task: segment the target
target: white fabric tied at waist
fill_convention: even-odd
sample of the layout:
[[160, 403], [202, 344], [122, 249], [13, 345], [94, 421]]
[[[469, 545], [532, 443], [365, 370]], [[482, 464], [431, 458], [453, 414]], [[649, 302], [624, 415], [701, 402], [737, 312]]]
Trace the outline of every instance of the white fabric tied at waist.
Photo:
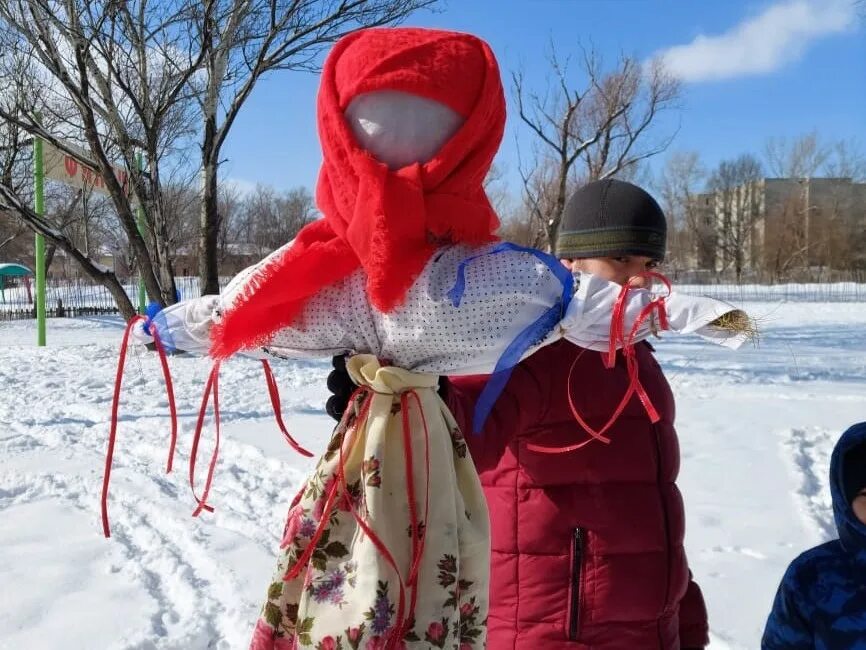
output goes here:
[[420, 389], [438, 389], [439, 376], [431, 374], [413, 372], [396, 366], [384, 365], [373, 355], [365, 354], [358, 354], [347, 359], [346, 368], [355, 385], [368, 387], [375, 393], [383, 395], [399, 395], [408, 391]]

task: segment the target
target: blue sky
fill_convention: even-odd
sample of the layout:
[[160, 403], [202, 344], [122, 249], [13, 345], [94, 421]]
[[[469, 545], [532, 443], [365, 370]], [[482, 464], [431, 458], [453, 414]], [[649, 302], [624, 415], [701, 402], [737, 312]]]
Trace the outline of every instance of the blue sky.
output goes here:
[[[513, 192], [519, 190], [516, 137], [525, 156], [526, 133], [511, 105], [510, 72], [523, 69], [527, 85], [543, 90], [549, 70], [544, 55], [552, 39], [560, 55], [579, 55], [579, 43], [591, 43], [612, 66], [621, 51], [644, 60], [661, 53], [684, 83], [682, 109], [662, 123], [660, 134], [679, 129], [669, 151], [696, 150], [708, 166], [749, 151], [761, 156], [767, 136], [796, 136], [815, 130], [827, 140], [855, 140], [866, 148], [866, 2], [839, 0], [447, 0], [439, 13], [417, 13], [407, 24], [467, 31], [488, 40], [498, 58], [509, 97], [509, 126], [498, 159]], [[304, 73], [278, 72], [263, 80], [249, 100], [225, 146], [223, 175], [245, 189], [259, 182], [284, 189], [301, 185], [313, 189], [321, 156], [315, 130], [315, 97], [319, 77]], [[656, 168], [664, 159], [664, 154], [653, 163]]]

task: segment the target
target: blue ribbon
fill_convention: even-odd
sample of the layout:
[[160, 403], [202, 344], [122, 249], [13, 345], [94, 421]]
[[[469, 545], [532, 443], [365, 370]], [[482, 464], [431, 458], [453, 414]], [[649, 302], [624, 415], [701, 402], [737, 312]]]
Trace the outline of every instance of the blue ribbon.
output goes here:
[[480, 432], [496, 401], [506, 385], [514, 368], [531, 346], [540, 341], [553, 329], [562, 318], [573, 296], [574, 279], [571, 272], [556, 258], [541, 251], [507, 242], [503, 242], [485, 253], [468, 258], [459, 265], [455, 284], [447, 294], [455, 308], [459, 307], [465, 292], [465, 270], [468, 265], [479, 258], [508, 252], [518, 252], [533, 255], [546, 265], [562, 285], [562, 294], [555, 304], [515, 337], [502, 354], [479, 397], [476, 403], [473, 419], [473, 430], [476, 434]]
[[142, 328], [145, 333], [152, 336], [151, 330], [151, 326], [155, 325], [160, 337], [160, 341], [165, 349], [172, 352], [176, 350], [167, 321], [162, 311], [162, 306], [157, 302], [150, 302], [146, 308], [145, 313], [145, 321]]
[[162, 307], [158, 302], [152, 302], [147, 305], [145, 312], [145, 321], [143, 326], [143, 330], [146, 334], [151, 335], [150, 327], [156, 315], [161, 311]]

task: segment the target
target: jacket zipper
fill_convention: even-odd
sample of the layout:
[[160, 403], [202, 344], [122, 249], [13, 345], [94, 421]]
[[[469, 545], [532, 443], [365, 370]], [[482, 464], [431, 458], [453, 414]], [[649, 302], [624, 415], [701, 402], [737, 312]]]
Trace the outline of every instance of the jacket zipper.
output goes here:
[[568, 636], [569, 640], [574, 641], [578, 640], [580, 630], [579, 621], [581, 594], [581, 586], [583, 555], [583, 532], [581, 528], [575, 528], [572, 537], [571, 587], [569, 609], [569, 621]]

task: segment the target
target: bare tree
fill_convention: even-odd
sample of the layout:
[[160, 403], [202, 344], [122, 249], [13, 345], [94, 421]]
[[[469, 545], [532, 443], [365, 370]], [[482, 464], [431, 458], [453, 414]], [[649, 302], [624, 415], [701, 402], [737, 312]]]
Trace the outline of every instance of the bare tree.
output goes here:
[[[55, 231], [62, 233], [74, 246], [83, 245], [85, 256], [89, 256], [90, 248], [95, 250], [101, 247], [105, 216], [104, 202], [86, 190], [74, 190], [50, 185], [46, 188], [44, 221]], [[33, 201], [33, 151], [34, 139], [19, 123], [0, 120], [0, 184], [25, 205], [31, 205]], [[36, 112], [38, 88], [33, 82], [34, 67], [27, 52], [13, 49], [5, 52], [0, 67], [3, 71], [0, 87], [0, 110], [8, 110], [13, 107], [23, 108], [32, 115]], [[24, 235], [33, 231], [16, 211], [0, 198], [3, 210], [0, 220], [0, 247], [6, 256], [33, 264], [32, 240]], [[64, 128], [63, 117], [51, 112], [43, 118], [42, 127]], [[47, 274], [57, 249], [57, 244], [49, 235], [45, 258], [45, 269]]]
[[703, 168], [698, 152], [674, 152], [668, 157], [657, 184], [668, 221], [668, 255], [667, 264], [674, 270], [690, 268], [706, 269], [715, 268], [715, 256], [716, 234], [713, 221], [709, 216], [708, 207], [701, 204], [699, 189], [705, 181], [708, 172]]
[[484, 181], [484, 189], [496, 214], [502, 219], [506, 217], [513, 207], [512, 203], [512, 199], [506, 179], [506, 168], [499, 163], [494, 162], [487, 174]]
[[[13, 123], [0, 122], [0, 182], [28, 200], [32, 200], [32, 185], [25, 182], [31, 177], [25, 172], [30, 167], [32, 140], [25, 131]], [[23, 245], [24, 234], [29, 232], [24, 223], [17, 219], [14, 212], [5, 209], [0, 212], [0, 253], [8, 259], [21, 259], [27, 254]], [[0, 80], [0, 94], [8, 96], [20, 90], [24, 70], [13, 67], [17, 74], [13, 74]], [[3, 58], [7, 60], [14, 58], [14, 54], [8, 54]]]
[[[86, 256], [99, 255], [106, 251], [106, 234], [117, 226], [108, 209], [106, 198], [93, 193], [91, 189], [75, 189], [62, 186], [51, 186], [46, 189], [44, 218], [54, 231], [61, 233]], [[7, 249], [17, 259], [27, 260], [27, 264], [33, 264], [32, 239], [24, 237], [30, 230], [20, 216], [7, 208], [0, 216], [0, 250]], [[48, 274], [57, 249], [57, 244], [49, 239], [46, 249], [45, 258], [45, 273]], [[25, 179], [32, 183], [32, 175], [16, 169], [11, 177], [13, 186]], [[30, 195], [22, 189], [23, 193]]]
[[8, 213], [0, 211], [0, 258], [15, 259], [21, 255], [19, 242], [21, 242], [26, 229], [21, 222]]
[[831, 237], [831, 248], [828, 254], [829, 259], [841, 267], [849, 270], [866, 268], [866, 217], [863, 207], [866, 202], [866, 189], [862, 184], [866, 183], [866, 155], [856, 140], [840, 140], [831, 146], [831, 155], [824, 169], [828, 176], [843, 179], [848, 179], [857, 184], [838, 188], [839, 194], [835, 197], [833, 208], [830, 215], [830, 224], [828, 231]]
[[856, 143], [850, 140], [826, 141], [814, 132], [791, 139], [776, 138], [768, 140], [766, 150], [767, 160], [776, 175], [784, 178], [768, 212], [767, 223], [768, 251], [772, 252], [772, 271], [777, 278], [790, 278], [795, 270], [810, 268], [849, 269], [857, 257], [857, 245], [861, 240], [863, 225], [856, 219], [858, 187], [853, 184], [866, 178], [866, 159]]
[[632, 57], [621, 55], [615, 70], [605, 71], [601, 58], [592, 50], [582, 49], [581, 71], [586, 79], [584, 87], [574, 87], [568, 73], [568, 60], [562, 63], [552, 45], [548, 60], [552, 70], [552, 84], [543, 96], [529, 90], [521, 73], [513, 74], [514, 89], [520, 118], [535, 138], [532, 160], [528, 171], [521, 166], [525, 203], [546, 245], [555, 248], [556, 234], [569, 193], [578, 185], [593, 180], [634, 173], [639, 163], [666, 150], [674, 136], [653, 137], [652, 131], [659, 115], [676, 107], [681, 91], [680, 83], [666, 72], [660, 60], [645, 64]]
[[809, 236], [806, 219], [805, 201], [807, 196], [805, 179], [797, 179], [788, 191], [774, 201], [774, 205], [766, 212], [764, 233], [766, 255], [764, 261], [766, 269], [775, 281], [791, 279], [794, 269], [807, 267], [809, 263]]
[[756, 229], [763, 217], [759, 208], [759, 189], [757, 185], [763, 174], [761, 162], [752, 155], [746, 154], [732, 160], [721, 162], [709, 178], [708, 189], [713, 195], [715, 213], [717, 217], [718, 247], [721, 257], [720, 261], [723, 269], [733, 268], [738, 284], [741, 280], [742, 275], [747, 266], [755, 266], [760, 263], [759, 238]]
[[220, 222], [219, 245], [219, 260], [221, 265], [229, 254], [231, 245], [243, 244], [250, 241], [241, 230], [243, 220], [240, 217], [243, 204], [243, 198], [239, 189], [229, 184], [222, 184], [219, 189], [219, 204]]
[[[159, 3], [70, 0], [11, 0], [0, 4], [0, 26], [4, 51], [16, 54], [15, 72], [28, 60], [30, 84], [14, 95], [15, 101], [0, 108], [0, 117], [81, 160], [100, 176], [134, 255], [150, 298], [167, 305], [175, 300], [174, 282], [168, 245], [168, 228], [161, 191], [164, 164], [174, 149], [181, 151], [191, 125], [189, 82], [202, 63], [203, 53], [191, 39], [178, 39], [187, 8], [176, 2]], [[118, 300], [118, 307], [125, 317], [135, 312], [113, 273], [99, 267], [84, 253], [67, 238], [59, 238], [26, 208], [21, 196], [9, 185], [0, 187], [0, 194], [30, 227], [40, 232], [81, 264], [86, 273], [105, 284]], [[139, 233], [134, 206], [137, 201], [143, 208], [146, 227]], [[118, 159], [128, 172], [128, 184], [116, 174], [112, 162]], [[138, 157], [142, 152], [147, 162], [147, 171], [139, 170]], [[69, 146], [70, 141], [83, 147], [84, 154]], [[23, 100], [29, 97], [41, 98], [38, 103]]]
[[259, 80], [271, 70], [316, 70], [322, 50], [345, 34], [361, 27], [388, 25], [401, 21], [417, 10], [435, 4], [436, 0], [324, 0], [300, 2], [296, 0], [211, 0], [205, 3], [190, 1], [188, 7], [193, 19], [191, 28], [201, 45], [204, 56], [204, 77], [199, 94], [203, 124], [201, 144], [202, 194], [200, 222], [199, 265], [200, 283], [203, 294], [218, 292], [218, 247], [220, 228], [218, 172], [222, 147], [239, 113]]
[[866, 182], [866, 156], [857, 141], [849, 140], [839, 140], [829, 146], [829, 155], [824, 167], [824, 172], [830, 177], [850, 179], [855, 182]]
[[87, 275], [107, 288], [125, 318], [131, 318], [135, 313], [128, 296], [112, 270], [103, 267], [83, 253], [70, 238], [57, 230], [51, 224], [44, 216], [38, 214], [26, 204], [21, 203], [17, 195], [6, 193], [5, 186], [0, 185], [0, 199], [10, 208], [16, 211], [20, 218], [34, 231], [41, 234], [57, 248], [63, 251], [71, 258], [77, 262]]
[[809, 178], [815, 175], [826, 163], [830, 154], [829, 148], [820, 141], [817, 132], [813, 132], [793, 139], [781, 137], [773, 137], [768, 139], [765, 146], [765, 156], [770, 173], [780, 178]]
[[[9, 78], [19, 82], [17, 92], [4, 92], [0, 119], [45, 140], [96, 170], [108, 191], [132, 256], [137, 262], [150, 298], [169, 305], [175, 298], [172, 256], [178, 228], [172, 222], [171, 191], [190, 164], [188, 153], [193, 142], [199, 142], [202, 190], [199, 217], [202, 289], [209, 292], [218, 290], [216, 254], [220, 222], [218, 169], [223, 142], [260, 77], [277, 69], [313, 70], [323, 48], [347, 32], [365, 26], [391, 24], [437, 0], [197, 0], [129, 0], [10, 0], [0, 3], [0, 46], [4, 50], [0, 86]], [[7, 206], [29, 205], [28, 198], [7, 183], [2, 193]], [[78, 258], [90, 275], [111, 282], [81, 250]], [[128, 171], [128, 186], [112, 169], [116, 160]], [[135, 204], [143, 205], [145, 227], [139, 232]], [[41, 228], [25, 210], [19, 216], [33, 229]], [[125, 315], [132, 315], [129, 301], [119, 306]], [[84, 149], [84, 155], [70, 146], [70, 142]], [[141, 153], [146, 164], [138, 167]]]
[[536, 243], [538, 232], [533, 229], [533, 220], [523, 211], [518, 209], [517, 211], [501, 219], [501, 225], [497, 234], [501, 239], [524, 246], [537, 247]]
[[846, 139], [828, 141], [820, 136], [816, 130], [793, 138], [775, 137], [767, 139], [765, 146], [765, 158], [770, 172], [779, 177], [786, 178], [810, 178], [815, 176], [848, 179], [858, 182], [866, 181], [866, 155], [856, 140]]
[[312, 195], [307, 189], [302, 187], [279, 193], [272, 187], [259, 185], [244, 200], [240, 209], [242, 216], [242, 223], [237, 225], [246, 232], [247, 242], [238, 242], [254, 245], [259, 256], [269, 253], [294, 238], [300, 229], [316, 217], [316, 212]]

